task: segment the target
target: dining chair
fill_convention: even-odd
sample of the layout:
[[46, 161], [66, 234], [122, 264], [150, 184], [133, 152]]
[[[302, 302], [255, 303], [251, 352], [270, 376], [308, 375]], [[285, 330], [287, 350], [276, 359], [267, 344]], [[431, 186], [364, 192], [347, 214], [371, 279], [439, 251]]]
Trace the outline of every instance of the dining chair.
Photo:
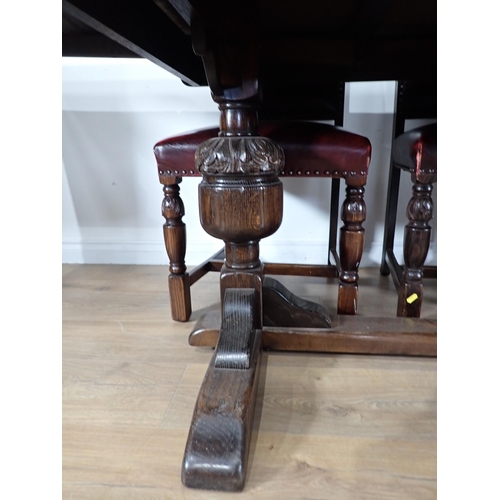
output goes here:
[[[434, 209], [432, 196], [433, 186], [437, 181], [437, 122], [404, 130], [408, 119], [437, 118], [436, 80], [433, 81], [397, 81], [396, 110], [387, 196], [382, 257], [380, 271], [382, 275], [391, 275], [398, 293], [398, 300], [396, 314], [401, 317], [420, 317], [424, 290], [423, 278], [437, 278], [437, 266], [425, 266], [430, 244], [431, 228], [429, 222], [432, 218]], [[394, 251], [394, 246], [401, 171], [411, 174], [412, 192], [406, 210], [408, 221], [404, 230], [403, 248], [404, 264], [399, 263]]]
[[[262, 120], [259, 127], [259, 135], [271, 139], [283, 149], [285, 156], [285, 167], [279, 177], [320, 178], [332, 179], [332, 191], [330, 211], [329, 251], [326, 264], [321, 266], [272, 263], [265, 263], [266, 274], [287, 275], [303, 275], [339, 278], [339, 284], [337, 312], [341, 314], [356, 314], [357, 303], [358, 271], [364, 243], [364, 230], [362, 225], [366, 215], [364, 192], [371, 156], [371, 145], [368, 139], [343, 129], [344, 84], [342, 84], [335, 115], [335, 125], [303, 120]], [[190, 287], [209, 271], [220, 271], [224, 257], [224, 249], [217, 253], [198, 266], [188, 272], [185, 262], [186, 244], [186, 228], [182, 218], [186, 214], [179, 187], [183, 177], [195, 177], [201, 175], [195, 167], [195, 152], [201, 143], [218, 135], [219, 127], [212, 127], [167, 138], [157, 143], [154, 148], [160, 182], [163, 186], [164, 196], [162, 211], [165, 218], [164, 231], [165, 245], [170, 264], [169, 286], [172, 320], [187, 321], [191, 314]], [[346, 192], [340, 215], [343, 222], [338, 245], [339, 191], [340, 178], [345, 180]], [[274, 117], [283, 115], [275, 108], [270, 114]]]

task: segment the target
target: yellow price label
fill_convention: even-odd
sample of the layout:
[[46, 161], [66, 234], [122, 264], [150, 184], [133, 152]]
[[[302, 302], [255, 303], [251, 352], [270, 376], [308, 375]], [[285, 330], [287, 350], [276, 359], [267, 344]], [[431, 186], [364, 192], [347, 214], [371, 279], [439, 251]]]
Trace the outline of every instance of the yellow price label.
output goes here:
[[412, 304], [414, 302], [418, 299], [418, 295], [415, 293], [411, 294], [406, 300], [408, 304]]

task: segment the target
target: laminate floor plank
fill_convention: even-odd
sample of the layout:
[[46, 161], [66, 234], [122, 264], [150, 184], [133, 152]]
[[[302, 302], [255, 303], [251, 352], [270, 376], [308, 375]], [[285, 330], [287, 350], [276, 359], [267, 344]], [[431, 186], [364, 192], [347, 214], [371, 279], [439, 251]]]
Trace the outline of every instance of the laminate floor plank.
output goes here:
[[[218, 274], [212, 272], [192, 287], [193, 316], [187, 324], [171, 321], [168, 291], [168, 266], [63, 265], [62, 351], [63, 499], [156, 499], [175, 500], [220, 499], [409, 500], [436, 499], [436, 358], [265, 352], [263, 357], [247, 480], [244, 492], [234, 494], [188, 489], [180, 483], [181, 464], [195, 401], [213, 350], [188, 346], [188, 335], [201, 314], [218, 304]], [[397, 299], [393, 284], [374, 269], [362, 269], [360, 274], [359, 315], [394, 316]], [[336, 303], [337, 281], [320, 278], [277, 277], [296, 294], [330, 307]], [[436, 318], [436, 281], [427, 280], [422, 317]]]

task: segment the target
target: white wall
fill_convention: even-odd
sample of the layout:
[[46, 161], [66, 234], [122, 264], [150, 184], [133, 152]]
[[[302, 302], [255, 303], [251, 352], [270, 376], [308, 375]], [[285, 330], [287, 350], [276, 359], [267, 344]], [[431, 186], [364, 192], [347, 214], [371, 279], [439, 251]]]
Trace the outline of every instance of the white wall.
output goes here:
[[[161, 206], [163, 196], [152, 148], [156, 142], [169, 136], [206, 126], [217, 126], [219, 113], [208, 88], [190, 88], [168, 73], [145, 60], [62, 58], [62, 210], [62, 254], [64, 263], [168, 264], [163, 242]], [[365, 249], [362, 266], [378, 266], [380, 261], [392, 125], [395, 83], [391, 82], [349, 83], [346, 90], [346, 109], [344, 127], [348, 130], [368, 137], [372, 143], [373, 153], [365, 196], [367, 211]], [[322, 179], [283, 179], [285, 195], [284, 220], [278, 232], [261, 242], [261, 259], [269, 261], [306, 263], [326, 263], [329, 221], [330, 184]], [[198, 221], [197, 192], [199, 178], [183, 179], [180, 190], [186, 209], [185, 221], [188, 232], [187, 265], [196, 265], [222, 246], [221, 242], [207, 235]], [[401, 242], [405, 221], [405, 202], [400, 204], [396, 240]], [[411, 191], [410, 176], [402, 175], [401, 198], [408, 201]], [[436, 231], [433, 232], [429, 263], [435, 263]], [[402, 255], [401, 243], [396, 248], [396, 254]], [[432, 226], [436, 227], [437, 209]]]

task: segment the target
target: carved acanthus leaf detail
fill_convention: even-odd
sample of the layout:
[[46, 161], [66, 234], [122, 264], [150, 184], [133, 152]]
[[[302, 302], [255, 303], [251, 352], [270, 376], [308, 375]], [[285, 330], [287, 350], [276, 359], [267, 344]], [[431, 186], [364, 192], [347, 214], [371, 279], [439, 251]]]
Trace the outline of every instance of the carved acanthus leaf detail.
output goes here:
[[172, 185], [170, 186], [164, 186], [164, 198], [162, 204], [162, 214], [167, 220], [180, 218], [184, 216], [184, 206], [182, 200], [179, 195], [179, 185]]
[[430, 184], [414, 184], [413, 189], [413, 195], [407, 207], [407, 216], [410, 221], [426, 223], [432, 219], [433, 213], [433, 201], [431, 197], [433, 186]]
[[250, 137], [220, 137], [211, 139], [201, 144], [195, 155], [195, 165], [201, 173], [212, 174], [247, 174], [278, 173], [282, 170], [284, 163], [284, 154], [282, 148], [269, 139], [262, 137]]

